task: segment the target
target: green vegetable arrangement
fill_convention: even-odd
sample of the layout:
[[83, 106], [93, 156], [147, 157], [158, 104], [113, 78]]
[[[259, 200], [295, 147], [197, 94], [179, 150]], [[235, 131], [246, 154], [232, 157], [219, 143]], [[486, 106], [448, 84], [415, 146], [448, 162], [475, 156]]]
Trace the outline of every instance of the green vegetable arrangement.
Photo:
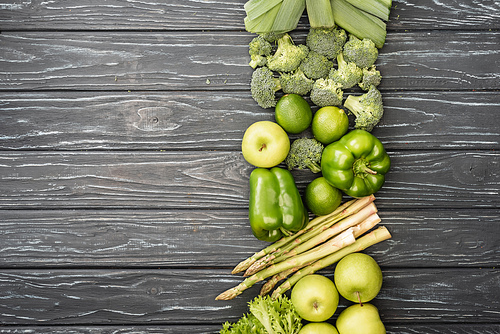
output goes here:
[[248, 303], [250, 313], [245, 314], [236, 322], [232, 324], [228, 322], [224, 323], [222, 328], [219, 334], [298, 334], [302, 326], [302, 319], [296, 311], [293, 305], [287, 296], [282, 296], [274, 300], [268, 296], [258, 296]]

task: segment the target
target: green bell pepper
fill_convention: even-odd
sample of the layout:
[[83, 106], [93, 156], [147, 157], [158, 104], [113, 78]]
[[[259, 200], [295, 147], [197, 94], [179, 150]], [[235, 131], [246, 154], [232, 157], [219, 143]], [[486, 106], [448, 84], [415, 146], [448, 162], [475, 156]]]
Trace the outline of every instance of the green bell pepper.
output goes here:
[[279, 167], [274, 167], [269, 170], [264, 168], [257, 168], [253, 170], [250, 176], [249, 220], [254, 235], [257, 239], [265, 241], [273, 242], [279, 239], [284, 235], [290, 234], [303, 228], [308, 223], [309, 217], [292, 175], [290, 171]]
[[337, 141], [326, 146], [322, 154], [321, 166], [323, 175], [331, 185], [341, 190], [350, 196], [355, 198], [367, 196], [375, 193], [381, 188], [385, 181], [385, 175], [390, 169], [391, 161], [380, 140], [367, 131], [358, 129], [349, 132]]

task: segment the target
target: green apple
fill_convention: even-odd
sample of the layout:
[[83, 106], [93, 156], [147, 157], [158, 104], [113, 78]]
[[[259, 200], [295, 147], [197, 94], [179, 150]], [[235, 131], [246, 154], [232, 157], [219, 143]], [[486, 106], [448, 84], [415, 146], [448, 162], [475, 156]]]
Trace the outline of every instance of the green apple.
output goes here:
[[378, 310], [374, 305], [366, 303], [367, 304], [355, 304], [345, 309], [338, 317], [336, 323], [336, 327], [340, 334], [386, 334], [386, 329], [380, 318]]
[[291, 293], [291, 301], [299, 315], [305, 320], [313, 322], [322, 322], [332, 317], [336, 310], [339, 302], [339, 295], [334, 283], [332, 280], [322, 275], [316, 274], [311, 274], [300, 279], [294, 286]]
[[363, 253], [354, 253], [346, 256], [339, 261], [335, 269], [334, 276], [334, 281], [339, 293], [345, 298], [350, 301], [360, 303], [368, 302], [377, 296], [382, 286], [382, 272], [379, 266], [371, 256]]
[[339, 334], [336, 328], [331, 324], [324, 322], [311, 322], [313, 323], [309, 323], [302, 327], [298, 334]]
[[288, 135], [282, 127], [276, 123], [269, 121], [259, 121], [250, 125], [245, 132], [243, 137], [241, 149], [245, 160], [256, 167], [270, 168], [275, 166], [282, 162], [286, 157], [290, 149], [290, 141]]

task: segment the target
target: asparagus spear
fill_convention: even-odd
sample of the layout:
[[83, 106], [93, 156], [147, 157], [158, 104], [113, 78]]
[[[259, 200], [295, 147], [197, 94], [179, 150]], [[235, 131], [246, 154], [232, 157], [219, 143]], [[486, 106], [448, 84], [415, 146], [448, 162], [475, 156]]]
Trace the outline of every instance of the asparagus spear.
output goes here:
[[303, 268], [299, 270], [273, 292], [272, 297], [274, 299], [288, 290], [299, 280], [304, 276], [315, 273], [315, 272], [331, 265], [337, 262], [345, 256], [351, 253], [362, 251], [368, 247], [385, 240], [391, 238], [390, 232], [383, 226], [361, 237], [352, 244]]
[[300, 267], [307, 263], [316, 261], [355, 242], [353, 229], [348, 229], [326, 243], [318, 247], [313, 251], [297, 255], [293, 258], [288, 260], [266, 268], [247, 278], [237, 286], [225, 291], [216, 297], [216, 300], [231, 300], [256, 283], [283, 271], [296, 267]]

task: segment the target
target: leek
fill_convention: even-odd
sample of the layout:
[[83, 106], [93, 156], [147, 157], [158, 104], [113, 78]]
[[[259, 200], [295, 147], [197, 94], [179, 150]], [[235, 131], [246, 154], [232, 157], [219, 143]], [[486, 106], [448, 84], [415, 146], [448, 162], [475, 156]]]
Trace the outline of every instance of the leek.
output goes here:
[[311, 29], [312, 28], [335, 28], [335, 23], [331, 5], [329, 0], [306, 0], [307, 13]]

